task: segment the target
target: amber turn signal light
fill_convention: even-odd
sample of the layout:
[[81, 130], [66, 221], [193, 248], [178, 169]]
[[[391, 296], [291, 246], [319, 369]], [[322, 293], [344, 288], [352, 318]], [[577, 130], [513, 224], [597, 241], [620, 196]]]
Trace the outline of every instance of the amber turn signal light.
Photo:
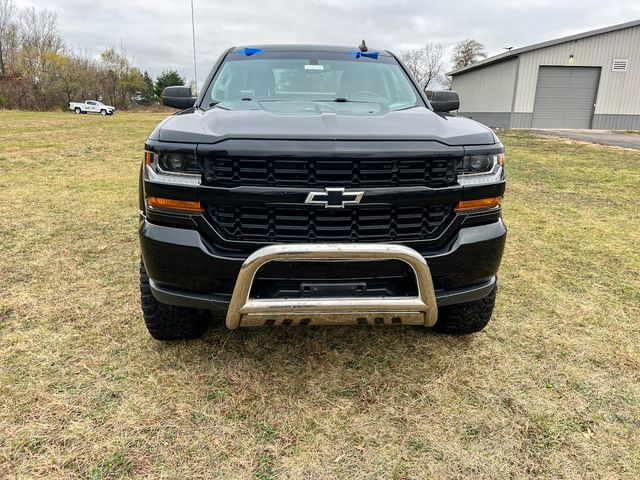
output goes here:
[[168, 210], [180, 211], [186, 213], [200, 213], [204, 211], [199, 201], [189, 201], [170, 199], [158, 197], [147, 197], [148, 205], [153, 208]]
[[149, 151], [145, 151], [145, 162], [147, 165], [151, 165], [153, 161], [153, 153]]
[[501, 197], [492, 197], [488, 198], [473, 200], [467, 200], [458, 202], [455, 208], [455, 211], [466, 211], [482, 209], [482, 210], [494, 208], [500, 205], [501, 201]]

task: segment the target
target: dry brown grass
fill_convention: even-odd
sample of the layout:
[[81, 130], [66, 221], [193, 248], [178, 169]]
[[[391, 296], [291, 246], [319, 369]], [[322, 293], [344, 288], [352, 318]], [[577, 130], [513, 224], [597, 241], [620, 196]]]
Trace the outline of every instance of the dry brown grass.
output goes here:
[[485, 332], [465, 338], [439, 336], [415, 327], [213, 330], [201, 341], [163, 344], [150, 339], [141, 321], [137, 287], [137, 171], [144, 140], [162, 114], [122, 114], [106, 117], [0, 112], [0, 286], [0, 478], [352, 478], [637, 478], [640, 474], [640, 214], [640, 153], [558, 142], [524, 133], [502, 133], [508, 149], [509, 185], [504, 214], [510, 230], [495, 318]]

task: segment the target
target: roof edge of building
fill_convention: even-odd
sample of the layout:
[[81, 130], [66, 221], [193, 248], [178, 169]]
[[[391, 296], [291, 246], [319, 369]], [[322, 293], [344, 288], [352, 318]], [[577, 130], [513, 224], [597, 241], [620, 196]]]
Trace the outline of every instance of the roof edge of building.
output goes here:
[[637, 26], [640, 26], [640, 19], [597, 29], [546, 41], [515, 49], [502, 53], [467, 66], [445, 73], [449, 76], [453, 76], [483, 67], [498, 62], [513, 58], [517, 58], [520, 54], [568, 42], [590, 37]]

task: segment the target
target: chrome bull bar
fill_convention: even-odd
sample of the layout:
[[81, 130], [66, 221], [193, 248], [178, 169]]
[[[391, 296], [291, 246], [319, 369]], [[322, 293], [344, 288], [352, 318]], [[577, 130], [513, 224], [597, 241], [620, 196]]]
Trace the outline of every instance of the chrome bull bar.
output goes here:
[[[409, 324], [433, 326], [437, 319], [437, 307], [431, 274], [425, 259], [417, 252], [409, 247], [387, 244], [285, 244], [264, 247], [256, 251], [245, 260], [238, 275], [226, 318], [226, 326], [230, 329], [241, 327], [269, 325], [338, 325], [361, 324]], [[257, 271], [267, 263], [275, 260], [396, 260], [405, 262], [410, 266], [416, 277], [418, 295], [407, 297], [359, 297], [260, 299], [249, 298], [250, 292]]]

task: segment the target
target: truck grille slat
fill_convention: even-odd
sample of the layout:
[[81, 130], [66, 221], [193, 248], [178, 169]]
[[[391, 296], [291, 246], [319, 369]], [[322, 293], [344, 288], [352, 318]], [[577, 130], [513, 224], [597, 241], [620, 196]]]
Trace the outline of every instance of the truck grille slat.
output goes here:
[[357, 186], [380, 187], [407, 186], [427, 186], [434, 187], [452, 184], [455, 180], [455, 171], [458, 157], [383, 158], [351, 158], [343, 159], [321, 158], [256, 158], [216, 156], [212, 154], [205, 154], [203, 158], [205, 170], [204, 180], [205, 184], [223, 187], [248, 186]]
[[267, 207], [253, 207], [209, 205], [207, 214], [214, 227], [226, 240], [264, 242], [300, 242], [333, 241], [355, 242], [401, 240], [427, 240], [437, 237], [446, 226], [453, 211], [453, 206], [448, 203], [416, 207], [384, 207], [360, 205], [354, 208], [332, 209], [302, 205]]

